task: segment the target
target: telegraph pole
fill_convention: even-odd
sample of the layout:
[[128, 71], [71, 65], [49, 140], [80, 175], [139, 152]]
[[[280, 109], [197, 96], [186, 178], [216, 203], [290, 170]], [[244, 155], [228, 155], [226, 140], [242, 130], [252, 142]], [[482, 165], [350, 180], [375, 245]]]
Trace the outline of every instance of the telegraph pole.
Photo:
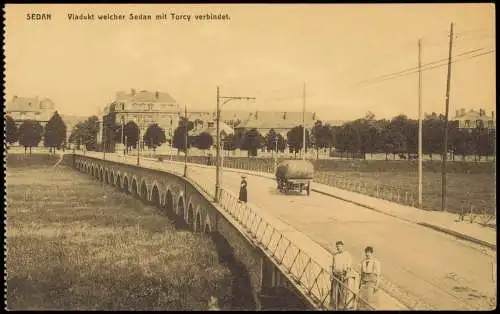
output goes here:
[[[121, 120], [121, 140], [122, 144], [124, 144], [125, 146], [124, 135], [124, 119], [122, 115]], [[125, 154], [125, 147], [124, 149], [124, 156]]]
[[104, 120], [103, 118], [103, 158], [105, 161], [106, 153], [106, 130]]
[[448, 149], [447, 145], [448, 137], [448, 124], [449, 102], [450, 87], [451, 71], [451, 59], [452, 55], [453, 33], [453, 28], [454, 24], [451, 22], [450, 33], [449, 49], [448, 68], [447, 80], [446, 99], [445, 113], [444, 128], [443, 155], [442, 160], [442, 211], [446, 211], [447, 204], [446, 203], [446, 165]]
[[226, 99], [222, 104], [223, 105], [232, 100], [244, 100], [257, 99], [253, 97], [247, 97], [225, 96], [220, 96], [220, 89], [217, 85], [217, 99], [216, 120], [216, 130], [217, 134], [216, 139], [216, 179], [215, 196], [214, 201], [217, 202], [219, 201], [219, 196], [221, 188], [220, 185], [220, 163], [221, 165], [220, 158], [220, 116], [221, 108], [220, 99]]
[[276, 153], [275, 151], [274, 162], [274, 171], [276, 174], [277, 162], [278, 146], [277, 147], [278, 139], [279, 134], [277, 133], [275, 133], [275, 149]]
[[184, 168], [184, 177], [187, 177], [187, 163], [188, 145], [188, 126], [187, 109], [187, 105], [185, 105], [185, 149]]
[[422, 89], [421, 91], [422, 85], [421, 60], [421, 38], [418, 42], [419, 51], [418, 56], [419, 77], [418, 86], [418, 119], [419, 123], [418, 140], [418, 169], [419, 173], [418, 200], [419, 208], [422, 209], [423, 205], [422, 206], [423, 201], [422, 197], [423, 191], [422, 155]]
[[303, 105], [302, 116], [303, 134], [303, 155], [302, 157], [304, 161], [306, 158], [306, 135], [305, 116], [305, 106], [306, 90], [305, 83], [304, 81], [303, 88]]
[[140, 133], [141, 128], [139, 128], [137, 143], [137, 166], [139, 166], [140, 150], [140, 141], [141, 131]]

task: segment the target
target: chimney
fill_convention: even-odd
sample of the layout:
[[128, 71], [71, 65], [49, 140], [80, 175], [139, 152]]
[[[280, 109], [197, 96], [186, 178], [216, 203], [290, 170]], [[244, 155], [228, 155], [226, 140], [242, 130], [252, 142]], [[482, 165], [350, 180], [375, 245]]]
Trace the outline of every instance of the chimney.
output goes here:
[[155, 97], [158, 101], [159, 97], [159, 93], [157, 90], [155, 93]]
[[18, 96], [16, 95], [13, 96], [13, 101], [17, 100]]
[[460, 115], [460, 110], [456, 110], [456, 117], [459, 117]]
[[283, 114], [283, 120], [286, 120], [286, 116], [287, 116], [285, 111]]
[[132, 88], [131, 91], [132, 96], [135, 96], [136, 92], [136, 90]]

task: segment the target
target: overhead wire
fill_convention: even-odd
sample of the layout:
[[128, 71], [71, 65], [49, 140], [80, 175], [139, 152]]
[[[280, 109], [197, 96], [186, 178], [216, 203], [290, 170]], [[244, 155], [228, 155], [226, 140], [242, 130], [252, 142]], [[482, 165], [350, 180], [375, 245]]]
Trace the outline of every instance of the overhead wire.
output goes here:
[[[412, 71], [419, 68], [417, 67], [419, 66], [415, 66], [413, 67], [398, 71], [387, 74], [357, 82], [356, 85], [359, 84], [385, 78], [386, 77], [404, 73], [405, 72]], [[465, 55], [470, 54], [486, 49], [485, 47], [481, 47], [483, 48], [479, 48], [460, 53], [456, 55], [453, 57], [457, 57]], [[444, 58], [442, 59], [436, 60], [422, 65], [422, 67], [442, 62], [448, 60], [448, 58]]]
[[[370, 79], [361, 81], [355, 84], [356, 86], [363, 85], [380, 82], [412, 74], [418, 73], [418, 66], [407, 68], [407, 69], [394, 72], [380, 76]], [[482, 53], [477, 53], [487, 48], [485, 47], [471, 50], [455, 55], [454, 58], [465, 56], [476, 53], [475, 55], [470, 56], [453, 60], [453, 58], [451, 63], [478, 57], [489, 54], [495, 52], [495, 49], [490, 50]], [[438, 68], [447, 65], [447, 57], [442, 59], [436, 60], [422, 65], [422, 71]]]

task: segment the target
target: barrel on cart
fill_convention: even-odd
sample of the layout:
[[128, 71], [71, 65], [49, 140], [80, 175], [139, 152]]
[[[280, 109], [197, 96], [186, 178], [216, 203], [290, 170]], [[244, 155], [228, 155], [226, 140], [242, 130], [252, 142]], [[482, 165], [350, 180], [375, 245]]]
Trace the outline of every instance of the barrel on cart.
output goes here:
[[286, 193], [293, 190], [301, 192], [305, 190], [307, 193], [307, 195], [310, 195], [311, 186], [311, 182], [313, 178], [314, 171], [314, 167], [310, 161], [304, 160], [286, 160], [281, 162], [277, 165], [276, 174], [277, 187], [281, 193]]

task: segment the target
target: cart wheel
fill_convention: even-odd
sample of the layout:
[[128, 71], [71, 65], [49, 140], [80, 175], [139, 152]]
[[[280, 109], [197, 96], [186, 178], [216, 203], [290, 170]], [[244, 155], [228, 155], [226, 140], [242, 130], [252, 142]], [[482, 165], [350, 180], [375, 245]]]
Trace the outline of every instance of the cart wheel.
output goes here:
[[310, 186], [310, 182], [308, 185], [307, 192], [308, 197], [310, 194], [311, 189]]

